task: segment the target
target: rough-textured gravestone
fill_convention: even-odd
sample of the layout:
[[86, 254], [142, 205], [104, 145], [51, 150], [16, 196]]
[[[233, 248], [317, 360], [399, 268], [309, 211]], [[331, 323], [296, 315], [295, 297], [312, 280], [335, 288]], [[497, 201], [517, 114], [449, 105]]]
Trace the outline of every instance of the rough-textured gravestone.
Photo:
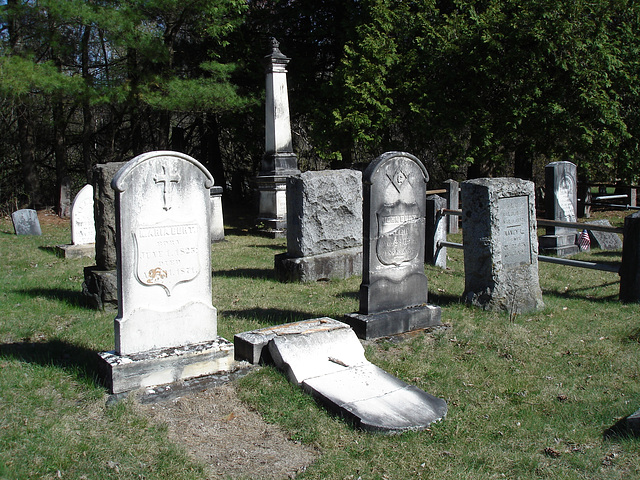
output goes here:
[[16, 235], [40, 235], [42, 234], [36, 210], [30, 209], [21, 209], [13, 212], [11, 216], [14, 229]]
[[[570, 162], [561, 161], [548, 164], [545, 168], [545, 185], [546, 191], [545, 202], [546, 219], [567, 222], [577, 222], [577, 172], [576, 165]], [[546, 234], [539, 237], [539, 245], [543, 251], [561, 256], [568, 256], [578, 252], [576, 228], [551, 226], [546, 228]]]
[[312, 281], [335, 278], [347, 278], [362, 271], [362, 173], [354, 170], [328, 170], [316, 172], [308, 172], [289, 177], [287, 185], [287, 252], [275, 256], [275, 269], [277, 278], [282, 281]]
[[446, 268], [447, 264], [447, 251], [446, 247], [440, 245], [440, 242], [447, 241], [447, 230], [448, 226], [447, 217], [439, 212], [442, 209], [447, 207], [447, 200], [439, 195], [431, 195], [427, 197], [426, 210], [426, 227], [425, 250], [425, 261], [441, 268]]
[[464, 252], [465, 290], [463, 296], [466, 302], [488, 310], [505, 311], [514, 314], [537, 311], [544, 307], [541, 290], [539, 285], [534, 186], [532, 182], [514, 178], [484, 178], [462, 182], [461, 187], [463, 211], [462, 221]]
[[[160, 151], [140, 155], [123, 166], [113, 178], [112, 186], [116, 193], [118, 315], [115, 320], [115, 351], [104, 357], [112, 367], [111, 378], [114, 385], [120, 381], [117, 367], [131, 368], [130, 363], [137, 363], [142, 368], [134, 377], [138, 377], [138, 386], [149, 386], [150, 382], [163, 383], [212, 373], [229, 365], [232, 352], [226, 341], [217, 336], [217, 313], [211, 302], [210, 222], [211, 218], [210, 189], [214, 182], [208, 171], [196, 160], [184, 154]], [[120, 382], [129, 386], [132, 376], [127, 373], [127, 380]]]
[[624, 223], [624, 243], [622, 253], [621, 265], [619, 270], [620, 280], [620, 290], [619, 297], [622, 302], [631, 303], [636, 303], [640, 302], [640, 211], [626, 217]]
[[212, 186], [210, 193], [210, 197], [212, 213], [211, 226], [211, 242], [220, 242], [225, 239], [222, 200], [223, 189], [219, 186]]
[[413, 155], [403, 152], [387, 152], [372, 162], [363, 174], [363, 269], [359, 312], [345, 316], [345, 322], [351, 325], [360, 338], [372, 338], [390, 335], [440, 324], [441, 311], [439, 307], [427, 304], [428, 282], [424, 272], [425, 240], [426, 190], [428, 175], [422, 163]]
[[267, 361], [285, 372], [290, 381], [300, 386], [328, 409], [344, 418], [363, 430], [391, 433], [423, 429], [445, 417], [447, 410], [446, 402], [423, 391], [391, 375], [368, 361], [364, 355], [364, 350], [353, 330], [343, 323], [324, 317], [235, 335], [236, 358], [254, 363]]
[[111, 181], [118, 170], [123, 166], [125, 161], [94, 165], [93, 172], [94, 204], [94, 219], [96, 232], [95, 239], [95, 253], [96, 265], [84, 268], [83, 292], [89, 304], [98, 309], [113, 310], [117, 308], [117, 286], [116, 269], [117, 265], [116, 242], [115, 205], [115, 195], [111, 185]]
[[[588, 229], [592, 249], [593, 248], [599, 248], [603, 250], [618, 250], [623, 247], [623, 243], [619, 235], [614, 232], [608, 232]], [[588, 222], [591, 224], [606, 226], [611, 227], [611, 223], [606, 219], [599, 220], [595, 220]]]
[[93, 202], [93, 187], [90, 185], [85, 185], [77, 194], [71, 206], [71, 245], [58, 245], [57, 250], [58, 254], [65, 258], [95, 257], [95, 227]]

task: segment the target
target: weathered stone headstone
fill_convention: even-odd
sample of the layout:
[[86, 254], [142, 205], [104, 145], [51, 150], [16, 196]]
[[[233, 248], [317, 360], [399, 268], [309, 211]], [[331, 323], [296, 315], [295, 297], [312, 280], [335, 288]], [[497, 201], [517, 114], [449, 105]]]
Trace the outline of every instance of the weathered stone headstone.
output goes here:
[[[620, 250], [623, 246], [623, 242], [617, 233], [588, 229], [591, 243], [591, 247], [599, 248], [603, 250]], [[594, 220], [589, 222], [591, 224], [606, 226], [611, 227], [611, 223], [606, 219], [602, 219], [598, 220]]]
[[40, 235], [42, 234], [36, 210], [30, 209], [21, 209], [13, 212], [11, 216], [14, 229], [16, 235]]
[[[565, 222], [577, 222], [577, 170], [575, 164], [565, 161], [549, 163], [545, 168], [545, 210], [547, 219]], [[540, 247], [543, 251], [561, 256], [568, 256], [578, 252], [579, 248], [576, 242], [577, 238], [576, 228], [551, 226], [546, 228], [546, 234], [539, 238]]]
[[362, 173], [354, 170], [326, 170], [328, 171], [308, 172], [289, 177], [287, 187], [287, 253], [276, 255], [275, 264], [276, 277], [282, 281], [312, 281], [335, 278], [346, 278], [362, 272]]
[[431, 195], [427, 197], [426, 208], [426, 227], [425, 250], [425, 261], [441, 268], [446, 268], [447, 264], [447, 248], [439, 244], [447, 239], [447, 229], [448, 227], [447, 216], [440, 213], [441, 209], [446, 208], [447, 204], [447, 200], [439, 195]]
[[221, 186], [213, 186], [210, 191], [210, 197], [212, 213], [211, 224], [211, 242], [220, 242], [225, 239], [222, 200], [222, 196], [223, 190]]
[[624, 242], [623, 246], [621, 264], [619, 272], [620, 278], [620, 291], [619, 296], [621, 301], [627, 303], [636, 303], [640, 302], [640, 210], [626, 217], [624, 223]]
[[259, 192], [259, 213], [256, 223], [261, 232], [273, 237], [284, 237], [287, 219], [286, 208], [286, 181], [289, 176], [300, 173], [297, 164], [297, 157], [293, 152], [287, 86], [287, 72], [286, 67], [290, 60], [279, 49], [279, 42], [274, 38], [270, 38], [271, 53], [264, 58], [266, 69], [265, 135], [265, 153], [262, 160], [260, 172], [256, 180]]
[[[196, 160], [184, 154], [160, 151], [140, 155], [123, 166], [113, 178], [112, 186], [116, 193], [118, 312], [115, 322], [115, 350], [104, 357], [112, 368], [111, 377], [115, 391], [129, 386], [133, 379], [138, 386], [164, 383], [209, 374], [229, 367], [233, 354], [230, 344], [217, 336], [217, 313], [211, 302], [210, 222], [211, 218], [210, 189], [214, 182], [208, 171]], [[132, 376], [129, 363], [137, 365], [138, 369]], [[127, 369], [126, 381], [119, 374]]]
[[78, 193], [74, 199], [71, 208], [71, 245], [58, 245], [57, 250], [58, 254], [65, 258], [95, 257], [95, 232], [93, 189], [92, 185], [85, 185]]
[[69, 177], [64, 177], [60, 185], [59, 195], [58, 214], [60, 217], [65, 218], [69, 217], [71, 214], [71, 181]]
[[427, 304], [428, 282], [424, 270], [425, 246], [426, 185], [429, 177], [422, 163], [413, 155], [403, 152], [387, 152], [372, 162], [363, 174], [363, 269], [359, 312], [345, 316], [345, 322], [351, 325], [359, 338], [372, 338], [390, 335], [440, 324], [441, 311], [439, 307]]
[[463, 296], [466, 302], [488, 310], [505, 311], [514, 314], [536, 311], [544, 307], [541, 290], [539, 285], [534, 186], [532, 182], [514, 178], [485, 178], [466, 181], [461, 184], [463, 212], [462, 221], [464, 252], [465, 288]]
[[[460, 189], [459, 182], [449, 179], [444, 182], [447, 193], [446, 192], [447, 208], [454, 210], [459, 210], [459, 201]], [[448, 223], [447, 229], [448, 233], [455, 234], [459, 232], [459, 217], [455, 215], [449, 215], [447, 219]]]
[[116, 242], [115, 195], [111, 185], [111, 181], [118, 170], [123, 166], [126, 162], [114, 162], [105, 164], [99, 164], [93, 167], [94, 209], [94, 217], [96, 233], [95, 238], [95, 253], [96, 265], [84, 268], [83, 292], [89, 304], [98, 309], [112, 310], [117, 308], [117, 284], [116, 269], [117, 265]]
[[327, 408], [363, 430], [390, 433], [425, 429], [432, 423], [443, 419], [447, 412], [446, 402], [423, 391], [391, 375], [368, 361], [364, 355], [364, 350], [353, 330], [343, 323], [324, 317], [237, 334], [234, 339], [236, 350], [236, 359], [257, 363], [274, 363], [276, 367], [285, 372], [290, 381], [300, 386]]

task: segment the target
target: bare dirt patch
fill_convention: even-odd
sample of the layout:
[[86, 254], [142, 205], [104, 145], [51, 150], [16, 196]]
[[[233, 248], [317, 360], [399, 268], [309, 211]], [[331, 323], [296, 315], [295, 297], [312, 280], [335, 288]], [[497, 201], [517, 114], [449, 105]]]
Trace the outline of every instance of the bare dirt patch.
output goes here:
[[277, 479], [294, 478], [317, 458], [318, 452], [311, 447], [290, 440], [285, 432], [276, 425], [266, 423], [259, 414], [251, 410], [238, 398], [234, 384], [230, 382], [189, 392], [183, 396], [175, 396], [151, 403], [137, 403], [138, 409], [155, 421], [167, 424], [169, 437], [175, 442], [183, 446], [190, 455], [206, 465], [212, 478], [230, 478]]

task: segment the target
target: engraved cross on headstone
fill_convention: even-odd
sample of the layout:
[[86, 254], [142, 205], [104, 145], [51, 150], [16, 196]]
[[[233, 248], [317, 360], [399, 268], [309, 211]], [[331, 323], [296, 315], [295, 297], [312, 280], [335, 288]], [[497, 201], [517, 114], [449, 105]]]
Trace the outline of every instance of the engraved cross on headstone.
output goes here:
[[163, 198], [164, 204], [163, 208], [168, 211], [171, 207], [171, 201], [172, 183], [178, 183], [180, 179], [179, 175], [170, 176], [167, 172], [167, 166], [162, 164], [162, 173], [154, 174], [154, 179], [155, 183], [163, 183]]

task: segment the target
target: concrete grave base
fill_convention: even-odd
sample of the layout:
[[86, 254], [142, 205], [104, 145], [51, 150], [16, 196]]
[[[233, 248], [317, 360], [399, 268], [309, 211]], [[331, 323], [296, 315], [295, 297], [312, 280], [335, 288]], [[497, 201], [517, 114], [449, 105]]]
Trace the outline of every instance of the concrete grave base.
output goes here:
[[311, 282], [329, 279], [345, 279], [355, 275], [362, 275], [362, 247], [356, 247], [326, 253], [301, 257], [290, 257], [288, 253], [276, 255], [274, 261], [275, 273], [278, 280], [284, 282]]
[[56, 252], [57, 256], [67, 259], [88, 258], [95, 258], [95, 244], [93, 243], [91, 244], [83, 244], [75, 245], [71, 244], [65, 245], [56, 245]]
[[540, 249], [546, 254], [555, 254], [561, 257], [565, 257], [579, 253], [579, 247], [576, 243], [577, 234], [571, 234], [569, 235], [543, 235], [538, 238]]
[[352, 329], [347, 324], [325, 317], [238, 334], [234, 337], [237, 359], [256, 363], [270, 361], [285, 373], [291, 382], [299, 385], [325, 407], [363, 430], [387, 433], [400, 433], [405, 431], [425, 429], [432, 423], [443, 419], [447, 412], [446, 402], [423, 391], [391, 375], [368, 361], [364, 355], [364, 349]]
[[219, 336], [215, 341], [204, 343], [121, 356], [112, 351], [100, 353], [100, 371], [112, 394], [117, 394], [141, 388], [152, 387], [226, 371], [232, 371], [244, 365], [234, 360], [234, 344]]
[[353, 329], [358, 337], [362, 339], [369, 339], [398, 334], [429, 327], [441, 325], [441, 307], [427, 304], [426, 305], [394, 310], [371, 314], [367, 314], [353, 313], [345, 315], [344, 322], [350, 325]]

